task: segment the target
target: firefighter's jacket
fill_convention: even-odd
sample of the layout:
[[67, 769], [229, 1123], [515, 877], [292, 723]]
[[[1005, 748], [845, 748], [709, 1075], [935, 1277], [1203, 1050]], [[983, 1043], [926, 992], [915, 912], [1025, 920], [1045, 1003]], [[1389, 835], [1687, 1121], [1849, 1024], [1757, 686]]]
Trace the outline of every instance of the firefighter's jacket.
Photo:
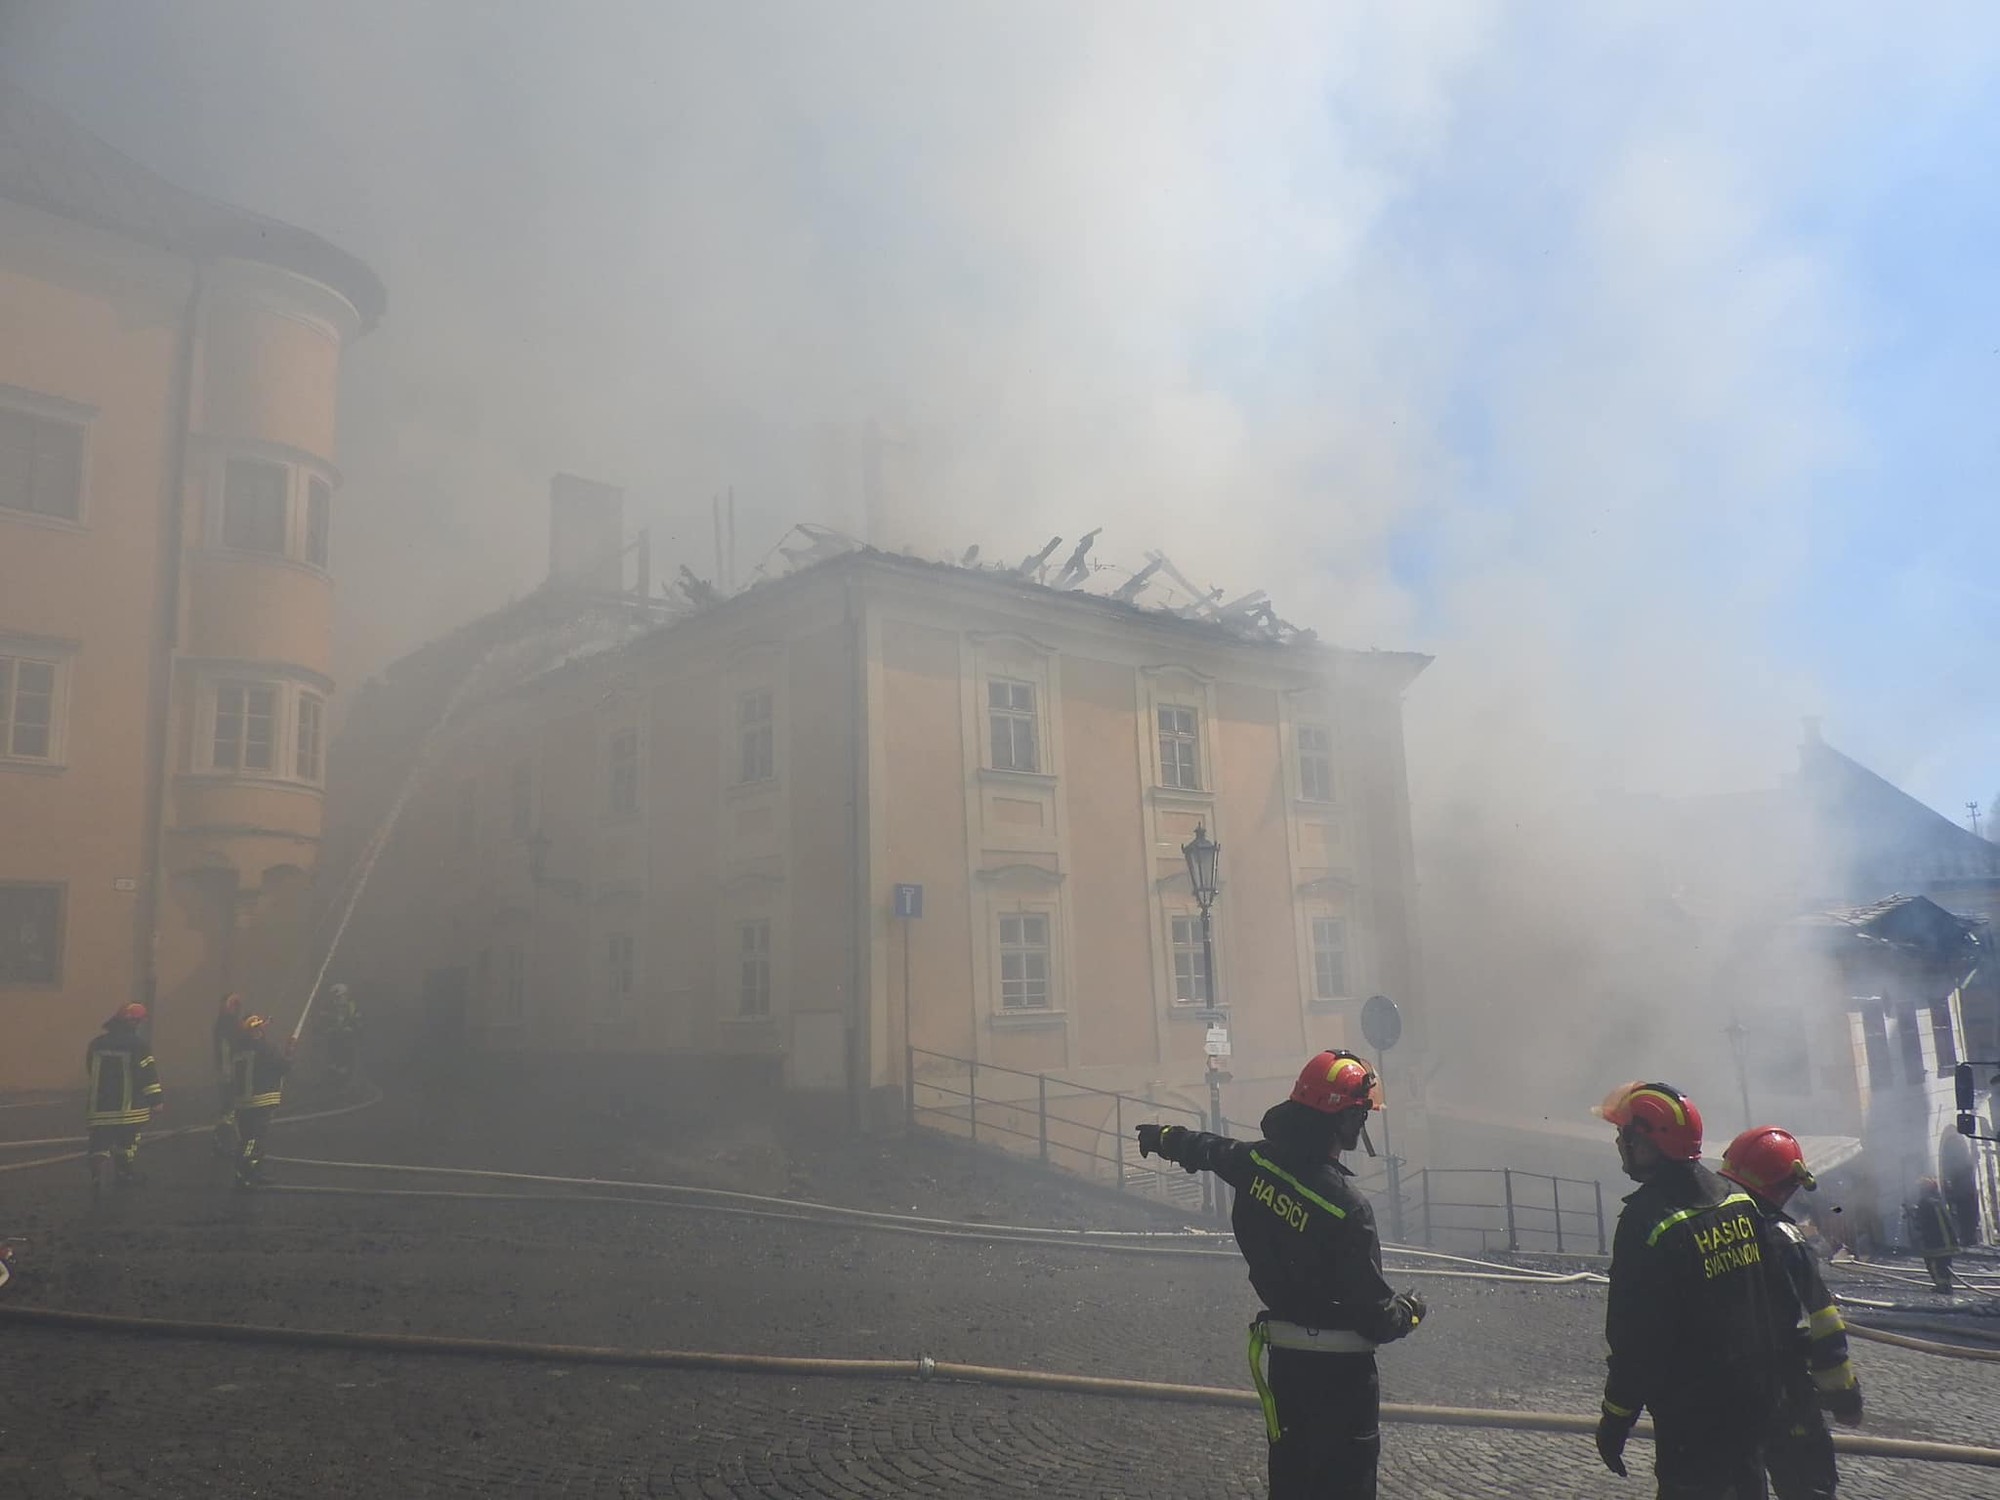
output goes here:
[[85, 1054], [88, 1083], [86, 1122], [89, 1126], [142, 1125], [149, 1122], [152, 1107], [162, 1096], [155, 1059], [144, 1039], [131, 1027], [115, 1027], [92, 1039]]
[[1780, 1243], [1752, 1197], [1695, 1162], [1667, 1163], [1625, 1200], [1614, 1240], [1606, 1324], [1610, 1366], [1602, 1405], [1611, 1416], [1634, 1419], [1641, 1408], [1672, 1412], [1733, 1407], [1748, 1399], [1775, 1405], [1788, 1364], [1796, 1360], [1800, 1302], [1785, 1274]]
[[1823, 1402], [1840, 1403], [1844, 1393], [1856, 1390], [1858, 1381], [1850, 1360], [1845, 1323], [1819, 1271], [1818, 1263], [1797, 1224], [1782, 1210], [1760, 1201], [1758, 1205], [1777, 1242], [1781, 1265], [1805, 1317], [1800, 1327], [1805, 1370], [1809, 1373], [1813, 1395]]
[[1955, 1255], [1960, 1249], [1955, 1223], [1949, 1207], [1941, 1196], [1925, 1194], [1905, 1207], [1905, 1219], [1908, 1232], [1920, 1256], [1931, 1257]]
[[1352, 1331], [1379, 1345], [1405, 1336], [1413, 1326], [1408, 1308], [1396, 1298], [1383, 1278], [1377, 1233], [1369, 1204], [1349, 1183], [1349, 1172], [1337, 1163], [1264, 1138], [1252, 1143], [1172, 1126], [1162, 1134], [1161, 1154], [1183, 1166], [1212, 1172], [1236, 1191], [1231, 1225], [1254, 1288], [1270, 1316], [1311, 1329]]
[[239, 1036], [232, 1051], [231, 1063], [235, 1105], [239, 1110], [275, 1106], [281, 1102], [283, 1081], [291, 1065], [278, 1046], [263, 1038], [250, 1039]]

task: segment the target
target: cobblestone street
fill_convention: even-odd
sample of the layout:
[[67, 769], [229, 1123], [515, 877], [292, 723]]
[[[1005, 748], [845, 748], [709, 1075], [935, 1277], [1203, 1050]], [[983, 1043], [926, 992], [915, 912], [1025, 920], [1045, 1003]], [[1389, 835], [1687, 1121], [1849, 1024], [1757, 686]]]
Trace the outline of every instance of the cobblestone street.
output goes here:
[[[150, 1185], [92, 1210], [74, 1163], [0, 1177], [7, 1230], [31, 1241], [22, 1303], [171, 1318], [556, 1342], [839, 1357], [934, 1359], [1244, 1388], [1243, 1326], [1254, 1305], [1239, 1263], [940, 1238], [626, 1205], [284, 1193], [232, 1195], [198, 1137], [152, 1147]], [[0, 1332], [0, 1496], [807, 1495], [1259, 1496], [1264, 1446], [1255, 1412], [906, 1380], [804, 1379], [230, 1345], [11, 1326]], [[425, 1162], [710, 1185], [958, 1220], [1158, 1228], [1176, 1221], [1155, 1210], [931, 1139], [845, 1143], [748, 1128], [668, 1141], [582, 1119], [555, 1135], [519, 1121], [463, 1120], [444, 1131], [391, 1105], [281, 1133], [276, 1151], [343, 1160]], [[1593, 1412], [1601, 1367], [1602, 1290], [1425, 1278], [1433, 1318], [1381, 1358], [1386, 1400]], [[1649, 1494], [1643, 1444], [1631, 1481], [1604, 1474], [1587, 1438], [1395, 1425], [1386, 1430], [1383, 1493], [1394, 1498]], [[2000, 1380], [1993, 1367], [1860, 1345], [1874, 1434], [1990, 1442]], [[1971, 1500], [1996, 1493], [1992, 1470], [1848, 1461], [1843, 1495]], [[483, 1191], [516, 1185], [361, 1175], [291, 1164], [277, 1169], [281, 1184]]]

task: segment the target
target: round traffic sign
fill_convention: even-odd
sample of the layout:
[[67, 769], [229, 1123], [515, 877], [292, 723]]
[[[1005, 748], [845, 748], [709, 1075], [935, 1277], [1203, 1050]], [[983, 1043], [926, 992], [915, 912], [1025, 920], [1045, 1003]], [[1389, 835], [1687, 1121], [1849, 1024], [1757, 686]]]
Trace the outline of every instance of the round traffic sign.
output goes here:
[[1378, 994], [1371, 997], [1365, 1002], [1361, 1012], [1361, 1028], [1365, 1038], [1378, 1052], [1390, 1049], [1399, 1041], [1402, 1033], [1402, 1023], [1398, 1007], [1388, 996]]

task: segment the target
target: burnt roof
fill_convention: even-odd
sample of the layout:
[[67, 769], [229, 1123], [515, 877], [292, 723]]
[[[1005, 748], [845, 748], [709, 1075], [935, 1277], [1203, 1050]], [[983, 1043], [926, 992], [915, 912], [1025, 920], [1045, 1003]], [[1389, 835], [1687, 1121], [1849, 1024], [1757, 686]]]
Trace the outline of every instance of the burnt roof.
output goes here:
[[172, 183], [89, 133], [63, 112], [13, 84], [0, 82], [0, 197], [189, 258], [228, 257], [261, 263], [300, 274], [333, 289], [354, 307], [365, 329], [379, 320], [387, 306], [383, 283], [363, 261], [309, 231], [207, 198]]

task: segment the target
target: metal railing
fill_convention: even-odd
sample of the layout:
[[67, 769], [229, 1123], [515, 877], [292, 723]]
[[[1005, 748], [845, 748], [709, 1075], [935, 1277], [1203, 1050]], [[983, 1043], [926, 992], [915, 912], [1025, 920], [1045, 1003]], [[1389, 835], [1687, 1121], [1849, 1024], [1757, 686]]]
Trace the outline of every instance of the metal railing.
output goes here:
[[[1601, 1183], [1509, 1169], [1424, 1169], [1418, 1172], [1418, 1212], [1422, 1243], [1429, 1248], [1441, 1237], [1478, 1235], [1480, 1250], [1552, 1249], [1557, 1253], [1586, 1253], [1593, 1244], [1598, 1255], [1608, 1252]], [[1442, 1195], [1453, 1192], [1466, 1195], [1455, 1201]]]
[[1198, 1110], [924, 1049], [906, 1047], [906, 1122], [1026, 1155], [1114, 1188], [1209, 1213], [1220, 1210], [1210, 1174], [1191, 1176], [1174, 1167], [1163, 1170], [1138, 1154], [1133, 1126], [1151, 1120], [1226, 1133], [1226, 1121], [1208, 1122]]

